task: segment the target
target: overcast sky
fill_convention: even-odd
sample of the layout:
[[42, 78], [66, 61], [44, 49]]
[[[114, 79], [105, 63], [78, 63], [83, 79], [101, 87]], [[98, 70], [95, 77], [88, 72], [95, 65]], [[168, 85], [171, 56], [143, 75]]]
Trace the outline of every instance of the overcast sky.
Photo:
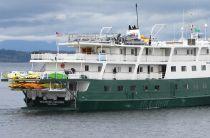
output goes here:
[[176, 37], [180, 36], [180, 30], [182, 23], [182, 14], [184, 10], [185, 16], [185, 29], [192, 23], [200, 27], [201, 31], [204, 30], [204, 24], [206, 23], [210, 25], [210, 0], [73, 0], [4, 0], [0, 0], [0, 40], [17, 40], [44, 41], [48, 42], [54, 40], [55, 36], [55, 32], [70, 33], [95, 33], [99, 32], [102, 26], [112, 26], [114, 32], [125, 32], [129, 24], [136, 24], [135, 7], [135, 3], [138, 3], [139, 11], [139, 22], [141, 30], [144, 34], [148, 34], [154, 24], [163, 23], [168, 26], [160, 34], [163, 38]]

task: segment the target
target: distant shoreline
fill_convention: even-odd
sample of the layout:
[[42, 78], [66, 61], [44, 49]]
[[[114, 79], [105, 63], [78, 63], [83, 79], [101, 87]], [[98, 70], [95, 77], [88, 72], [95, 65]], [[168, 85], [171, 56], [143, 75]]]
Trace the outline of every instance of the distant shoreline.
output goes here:
[[30, 52], [18, 51], [14, 50], [10, 50], [0, 49], [0, 62], [7, 63], [5, 62], [14, 63], [19, 63], [17, 62], [21, 63], [19, 62], [23, 63], [31, 61], [30, 60]]
[[[24, 51], [8, 50], [4, 49], [0, 49], [0, 63], [27, 63], [29, 62], [31, 57], [31, 53], [56, 53], [56, 51], [36, 51], [32, 52]], [[75, 52], [73, 51], [59, 51], [62, 53], [68, 53], [70, 54]]]

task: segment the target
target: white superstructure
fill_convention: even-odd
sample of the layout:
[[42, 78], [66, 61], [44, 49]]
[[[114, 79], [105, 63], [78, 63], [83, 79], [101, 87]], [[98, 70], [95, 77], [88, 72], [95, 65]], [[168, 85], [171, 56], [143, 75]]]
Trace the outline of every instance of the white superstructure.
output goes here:
[[72, 54], [66, 53], [59, 53], [54, 54], [50, 53], [37, 53], [31, 55], [31, 63], [44, 63], [43, 71], [50, 72], [64, 72], [69, 71], [68, 75], [71, 78], [80, 78], [81, 75], [91, 79], [105, 79], [110, 80], [114, 79], [119, 80], [158, 79], [171, 79], [194, 78], [210, 77], [210, 42], [205, 39], [199, 38], [199, 34], [197, 33], [192, 34], [190, 39], [183, 39], [179, 41], [153, 41], [153, 37], [147, 38], [140, 34], [138, 28], [130, 28], [126, 35], [103, 33], [104, 30], [110, 30], [110, 27], [102, 28], [100, 35], [63, 35], [58, 37], [58, 46], [74, 47], [76, 52]]

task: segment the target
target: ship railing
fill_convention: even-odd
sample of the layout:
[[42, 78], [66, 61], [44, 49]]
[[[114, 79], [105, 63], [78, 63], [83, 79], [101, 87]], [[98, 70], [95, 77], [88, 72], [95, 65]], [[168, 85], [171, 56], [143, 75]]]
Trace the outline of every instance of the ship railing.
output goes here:
[[[31, 56], [31, 60], [48, 60], [52, 61], [61, 60], [59, 61], [66, 60], [77, 60], [90, 61], [95, 62], [99, 61], [104, 62], [102, 61], [115, 62], [125, 62], [123, 61], [132, 62], [136, 62], [137, 60], [137, 56], [133, 55], [129, 55], [115, 54], [105, 54], [107, 53], [89, 54], [80, 53], [70, 54], [54, 54], [46, 53], [44, 54], [32, 54]], [[164, 56], [148, 55], [144, 55], [141, 57], [141, 61], [144, 62], [167, 62], [169, 58], [169, 56]], [[183, 57], [180, 59], [181, 60]]]
[[80, 34], [82, 35], [78, 34], [68, 34], [66, 35], [58, 36], [57, 39], [56, 38], [58, 44], [61, 45], [65, 44], [66, 43], [81, 42], [97, 43], [111, 43], [115, 40], [113, 38], [117, 35], [115, 34], [100, 35], [96, 34]]
[[138, 56], [132, 55], [125, 55], [109, 54], [104, 53], [94, 54], [85, 54], [81, 53], [69, 54], [54, 54], [47, 53], [43, 54], [31, 54], [31, 60], [48, 60], [52, 61], [61, 60], [77, 60], [94, 61], [136, 61], [137, 57]]
[[172, 61], [195, 61], [196, 60], [196, 56], [192, 55], [175, 55], [173, 56], [172, 57]]
[[210, 55], [200, 55], [198, 60], [201, 61], [210, 61]]
[[71, 79], [80, 79], [81, 78], [81, 74], [79, 73], [75, 73], [77, 74], [68, 74], [68, 78]]
[[56, 55], [56, 54], [47, 53], [43, 53], [41, 54], [31, 54], [31, 60], [55, 60], [56, 58], [55, 59]]
[[141, 61], [144, 62], [167, 62], [169, 60], [169, 56], [163, 56], [149, 55], [144, 55], [141, 57]]

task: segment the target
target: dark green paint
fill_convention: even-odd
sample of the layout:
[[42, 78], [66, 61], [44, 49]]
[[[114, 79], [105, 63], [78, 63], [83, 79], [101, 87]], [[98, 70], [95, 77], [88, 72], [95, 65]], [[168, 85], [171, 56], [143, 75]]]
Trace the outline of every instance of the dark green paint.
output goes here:
[[[131, 110], [142, 109], [161, 108], [184, 107], [191, 106], [210, 105], [210, 78], [197, 78], [195, 79], [188, 79], [166, 80], [107, 80], [95, 80], [85, 79], [81, 80], [90, 82], [88, 90], [84, 92], [77, 92], [76, 105], [76, 110], [80, 111], [115, 110]], [[104, 86], [112, 87], [110, 91], [104, 91]], [[123, 90], [118, 92], [118, 86], [123, 86]], [[132, 86], [136, 86], [135, 92], [129, 88]], [[69, 80], [58, 80], [65, 83]], [[70, 80], [72, 81], [82, 81], [80, 80]], [[158, 87], [160, 89], [154, 89]], [[144, 88], [147, 87], [147, 89]]]

